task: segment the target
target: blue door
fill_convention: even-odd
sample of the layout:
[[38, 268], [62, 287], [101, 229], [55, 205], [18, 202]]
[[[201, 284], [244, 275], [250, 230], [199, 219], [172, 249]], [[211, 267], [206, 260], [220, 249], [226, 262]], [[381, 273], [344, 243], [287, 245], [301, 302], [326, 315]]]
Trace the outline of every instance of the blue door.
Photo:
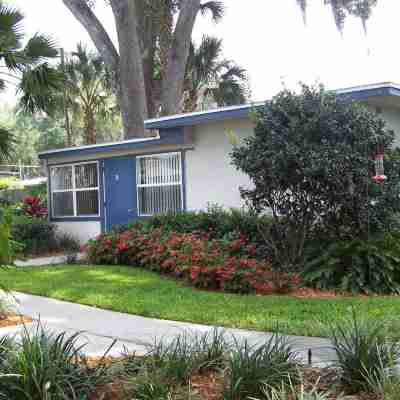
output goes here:
[[128, 157], [122, 157], [107, 159], [104, 162], [105, 213], [105, 230], [108, 231], [115, 225], [125, 224], [131, 221], [137, 217], [137, 205], [136, 182], [136, 161], [133, 155]]

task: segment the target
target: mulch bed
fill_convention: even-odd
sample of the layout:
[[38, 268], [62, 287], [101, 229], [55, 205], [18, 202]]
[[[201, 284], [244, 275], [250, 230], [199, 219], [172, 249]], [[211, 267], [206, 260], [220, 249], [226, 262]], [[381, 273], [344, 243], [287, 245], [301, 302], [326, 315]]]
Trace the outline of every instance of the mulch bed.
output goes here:
[[[305, 389], [313, 389], [316, 385], [321, 393], [330, 393], [329, 400], [335, 400], [339, 399], [350, 400], [385, 400], [375, 394], [367, 393], [359, 393], [346, 396], [342, 386], [338, 380], [337, 372], [332, 368], [314, 368], [304, 367], [303, 373], [305, 385]], [[223, 374], [214, 372], [193, 375], [189, 385], [190, 391], [195, 398], [201, 400], [223, 400], [223, 395], [224, 379]], [[121, 400], [125, 399], [124, 386], [127, 382], [119, 377], [116, 381], [97, 390], [90, 398], [90, 400]], [[122, 360], [122, 358], [107, 357], [103, 362], [108, 363], [117, 362]], [[100, 361], [100, 358], [89, 358], [89, 365], [93, 367]]]
[[0, 314], [0, 328], [14, 326], [22, 324], [31, 323], [32, 319], [28, 317], [10, 313], [6, 314], [3, 314], [5, 315]]

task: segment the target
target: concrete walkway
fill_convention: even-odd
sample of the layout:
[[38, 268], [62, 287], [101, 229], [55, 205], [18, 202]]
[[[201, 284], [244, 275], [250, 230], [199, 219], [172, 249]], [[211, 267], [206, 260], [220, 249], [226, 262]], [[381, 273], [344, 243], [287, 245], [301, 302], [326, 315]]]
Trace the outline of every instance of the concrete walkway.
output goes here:
[[[145, 344], [153, 342], [155, 338], [167, 340], [184, 331], [199, 332], [204, 332], [214, 329], [209, 326], [148, 318], [100, 309], [63, 301], [20, 293], [14, 293], [17, 304], [14, 309], [22, 314], [41, 321], [42, 325], [52, 331], [57, 332], [67, 331], [69, 333], [82, 332], [81, 342], [88, 342], [85, 351], [88, 355], [97, 356], [102, 355], [115, 339], [117, 342], [111, 350], [110, 355], [118, 355], [125, 350], [134, 351], [140, 354], [146, 351]], [[325, 339], [290, 336], [294, 348], [299, 351], [303, 360], [307, 361], [308, 350], [312, 349], [312, 360], [314, 365], [330, 363], [334, 358], [333, 351], [329, 348], [330, 342]], [[271, 337], [270, 333], [257, 332], [238, 329], [225, 329], [228, 340], [232, 334], [239, 339], [247, 339], [253, 343], [261, 342]], [[0, 337], [9, 334], [18, 334], [23, 327], [0, 328]], [[29, 329], [33, 329], [35, 324], [31, 324]]]

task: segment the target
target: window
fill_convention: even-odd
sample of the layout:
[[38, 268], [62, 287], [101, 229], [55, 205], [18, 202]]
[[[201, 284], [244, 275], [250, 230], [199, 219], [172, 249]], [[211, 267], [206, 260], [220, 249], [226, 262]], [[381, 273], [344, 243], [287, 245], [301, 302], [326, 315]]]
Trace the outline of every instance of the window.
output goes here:
[[182, 180], [182, 165], [180, 153], [167, 153], [169, 154], [154, 155], [137, 157], [137, 179], [138, 201], [138, 216], [144, 216], [157, 214], [176, 213], [182, 211], [183, 207]]
[[50, 167], [50, 180], [52, 200], [52, 213], [53, 217], [98, 216], [99, 212], [98, 173], [98, 162], [71, 165]]

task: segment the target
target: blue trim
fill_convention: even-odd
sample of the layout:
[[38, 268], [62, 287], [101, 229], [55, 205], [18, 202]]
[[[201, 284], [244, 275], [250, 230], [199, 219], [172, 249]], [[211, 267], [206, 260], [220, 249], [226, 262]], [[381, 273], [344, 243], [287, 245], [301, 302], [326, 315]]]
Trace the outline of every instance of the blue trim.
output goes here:
[[[99, 146], [97, 145], [64, 149], [63, 151], [58, 150], [53, 152], [50, 151], [39, 155], [39, 159], [47, 159], [68, 156], [83, 156], [97, 154], [106, 152], [143, 149], [155, 146], [164, 145], [184, 145], [184, 133], [182, 128], [173, 127], [175, 128], [163, 129], [160, 133], [160, 137], [153, 140], [139, 141], [136, 142], [128, 141], [110, 145], [103, 145]], [[64, 163], [68, 165], [68, 162]]]
[[96, 221], [101, 222], [101, 217], [97, 216], [93, 217], [87, 217], [83, 216], [81, 217], [61, 217], [51, 218], [51, 222], [85, 222]]
[[254, 105], [250, 104], [236, 108], [207, 111], [200, 113], [178, 115], [174, 118], [163, 119], [152, 121], [146, 121], [144, 126], [148, 129], [157, 129], [188, 126], [204, 123], [235, 118], [246, 118], [252, 110], [263, 106], [260, 104]]
[[338, 97], [344, 100], [361, 100], [373, 97], [385, 97], [392, 96], [396, 97], [400, 96], [400, 89], [389, 86], [384, 87], [369, 89], [358, 90], [350, 92], [341, 93], [337, 93]]

